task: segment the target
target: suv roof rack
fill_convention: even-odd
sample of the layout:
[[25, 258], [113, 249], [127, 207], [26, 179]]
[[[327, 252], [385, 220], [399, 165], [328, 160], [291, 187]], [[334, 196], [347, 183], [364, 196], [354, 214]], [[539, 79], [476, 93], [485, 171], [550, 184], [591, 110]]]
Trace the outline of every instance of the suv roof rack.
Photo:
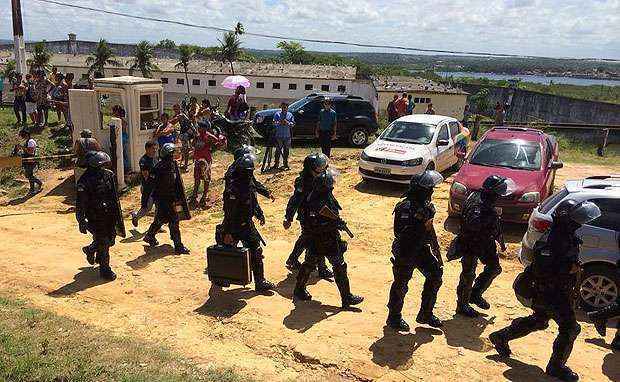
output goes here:
[[493, 130], [504, 130], [513, 131], [530, 132], [535, 133], [542, 134], [542, 131], [536, 129], [523, 127], [502, 126], [501, 126], [497, 127], [493, 127]]
[[306, 96], [306, 98], [317, 97], [327, 97], [335, 99], [348, 99], [363, 100], [364, 98], [360, 96], [341, 93], [311, 93]]

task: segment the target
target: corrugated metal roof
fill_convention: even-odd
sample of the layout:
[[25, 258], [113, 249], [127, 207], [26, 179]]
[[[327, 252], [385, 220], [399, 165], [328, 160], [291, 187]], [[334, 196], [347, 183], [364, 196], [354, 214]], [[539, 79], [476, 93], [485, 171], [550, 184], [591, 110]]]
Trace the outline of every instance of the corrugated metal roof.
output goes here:
[[402, 92], [437, 93], [463, 94], [464, 95], [469, 94], [461, 89], [452, 87], [448, 85], [440, 84], [430, 80], [416, 77], [392, 76], [376, 77], [373, 81], [377, 91], [392, 92], [398, 93]]

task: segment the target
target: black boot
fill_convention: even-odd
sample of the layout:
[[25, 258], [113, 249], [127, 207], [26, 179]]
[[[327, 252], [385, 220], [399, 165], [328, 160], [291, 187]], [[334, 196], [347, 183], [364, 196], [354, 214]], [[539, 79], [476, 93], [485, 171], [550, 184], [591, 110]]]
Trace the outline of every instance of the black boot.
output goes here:
[[90, 265], [94, 265], [95, 263], [95, 250], [92, 249], [90, 245], [88, 246], [81, 247], [83, 252], [86, 256], [87, 261]]
[[479, 312], [478, 312], [469, 305], [462, 305], [457, 307], [456, 312], [457, 314], [472, 318], [475, 318], [480, 316]]
[[181, 243], [177, 244], [175, 244], [175, 254], [179, 254], [177, 255], [184, 254], [190, 254], [190, 250]]
[[569, 382], [575, 382], [579, 380], [579, 376], [574, 372], [566, 365], [558, 365], [558, 366], [549, 364], [546, 369], [546, 374], [552, 377], [554, 377], [562, 381]]
[[360, 304], [364, 299], [363, 297], [352, 294], [350, 290], [350, 284], [349, 279], [347, 273], [347, 266], [344, 262], [340, 264], [334, 264], [334, 272], [335, 282], [339, 290], [342, 302], [342, 307], [346, 309], [352, 306]]
[[389, 314], [387, 319], [386, 321], [386, 325], [391, 328], [398, 331], [408, 332], [410, 331], [410, 327], [407, 322], [403, 319], [401, 314]]
[[508, 340], [504, 338], [502, 334], [504, 330], [502, 330], [491, 333], [489, 336], [489, 339], [495, 348], [498, 354], [502, 358], [508, 358], [511, 354], [511, 350], [509, 346]]
[[470, 303], [477, 305], [480, 308], [485, 310], [490, 308], [490, 304], [480, 295], [476, 293], [472, 293], [470, 297]]
[[102, 249], [100, 248], [97, 253], [100, 265], [99, 269], [100, 277], [106, 280], [112, 281], [116, 279], [116, 274], [112, 270], [109, 264], [109, 249]]
[[150, 232], [144, 236], [143, 241], [150, 245], [152, 247], [158, 246], [159, 244], [158, 240], [156, 239], [154, 235], [150, 234]]
[[312, 269], [313, 268], [309, 265], [305, 263], [300, 267], [293, 295], [292, 297], [303, 301], [308, 301], [313, 297], [309, 293], [306, 288], [307, 283], [309, 279]]
[[433, 314], [424, 312], [419, 312], [419, 313], [416, 318], [416, 322], [420, 323], [418, 324], [428, 325], [432, 327], [437, 328], [443, 327], [443, 324], [440, 319]]
[[264, 292], [275, 289], [275, 285], [265, 279], [264, 274], [264, 266], [262, 258], [256, 257], [253, 260], [253, 272], [255, 280], [255, 290], [258, 292]]
[[327, 266], [324, 256], [319, 262], [317, 266], [318, 268], [318, 274], [320, 278], [328, 280], [332, 279], [334, 276], [333, 272], [331, 272]]

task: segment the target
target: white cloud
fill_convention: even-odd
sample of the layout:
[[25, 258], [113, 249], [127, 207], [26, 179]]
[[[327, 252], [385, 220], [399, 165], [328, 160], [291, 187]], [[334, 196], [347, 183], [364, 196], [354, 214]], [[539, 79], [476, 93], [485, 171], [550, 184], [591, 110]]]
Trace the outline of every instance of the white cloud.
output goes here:
[[[339, 40], [375, 44], [388, 44], [436, 49], [489, 51], [501, 53], [560, 56], [620, 58], [620, 0], [600, 0], [585, 2], [581, 0], [438, 0], [431, 1], [397, 0], [204, 0], [183, 2], [170, 0], [74, 0], [74, 4], [218, 27], [232, 27], [238, 21], [244, 23], [247, 31], [299, 37]], [[67, 33], [76, 32], [79, 38], [93, 40], [103, 37], [111, 41], [132, 42], [143, 39], [155, 41], [168, 37], [180, 43], [215, 44], [219, 36], [216, 32], [113, 16], [100, 15], [85, 11], [44, 4], [34, 0], [22, 0], [26, 38], [31, 40], [46, 39], [64, 39]], [[0, 37], [11, 37], [11, 14], [8, 6], [0, 7]], [[259, 48], [273, 48], [276, 41], [245, 36], [244, 46]], [[306, 44], [309, 49], [342, 50], [348, 48], [338, 45], [332, 46]]]

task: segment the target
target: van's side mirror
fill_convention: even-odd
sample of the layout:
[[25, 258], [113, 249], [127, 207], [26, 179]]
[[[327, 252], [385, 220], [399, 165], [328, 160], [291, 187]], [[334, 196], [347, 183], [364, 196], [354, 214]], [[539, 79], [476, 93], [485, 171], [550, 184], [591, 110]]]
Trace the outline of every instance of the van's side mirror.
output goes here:
[[563, 168], [563, 162], [559, 161], [552, 161], [550, 164], [550, 169], [555, 170]]
[[449, 145], [449, 141], [444, 139], [439, 139], [436, 144], [438, 147], [441, 146], [447, 146]]

